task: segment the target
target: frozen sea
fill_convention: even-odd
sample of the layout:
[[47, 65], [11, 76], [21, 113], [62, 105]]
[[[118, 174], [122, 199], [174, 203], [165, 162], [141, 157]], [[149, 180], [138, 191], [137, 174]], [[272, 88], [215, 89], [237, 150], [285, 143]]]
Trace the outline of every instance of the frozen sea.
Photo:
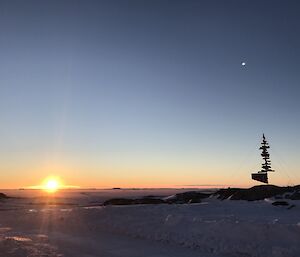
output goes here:
[[264, 257], [300, 257], [300, 201], [293, 201], [295, 208], [289, 209], [283, 206], [277, 207], [272, 205], [272, 199], [252, 202], [242, 201], [218, 200], [213, 197], [209, 198], [198, 204], [173, 204], [151, 205], [117, 206], [100, 206], [107, 199], [124, 197], [135, 198], [146, 196], [166, 197], [177, 193], [192, 190], [190, 189], [152, 189], [128, 190], [61, 190], [52, 195], [38, 190], [0, 190], [13, 198], [0, 201], [0, 257], [7, 257], [137, 257]]

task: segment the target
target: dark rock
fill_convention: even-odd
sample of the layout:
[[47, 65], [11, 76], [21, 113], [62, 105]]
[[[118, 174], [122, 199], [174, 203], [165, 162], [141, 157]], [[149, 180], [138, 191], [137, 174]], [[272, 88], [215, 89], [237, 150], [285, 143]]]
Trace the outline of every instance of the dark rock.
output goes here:
[[133, 201], [135, 200], [131, 199], [117, 198], [115, 199], [111, 199], [104, 202], [103, 205], [129, 205], [133, 204]]
[[204, 193], [195, 191], [189, 191], [191, 192], [186, 192], [177, 194], [173, 197], [167, 200], [165, 200], [169, 203], [180, 203], [178, 204], [187, 203], [197, 203], [201, 202], [202, 199], [208, 198], [211, 194]]
[[297, 191], [292, 194], [288, 196], [290, 197], [287, 197], [292, 200], [300, 200], [300, 191]]
[[219, 199], [224, 200], [224, 199], [239, 200], [249, 200], [247, 201], [263, 200], [263, 199], [277, 196], [278, 197], [282, 197], [283, 194], [294, 191], [294, 187], [280, 187], [273, 185], [262, 185], [258, 186], [255, 186], [248, 189], [234, 188], [222, 189], [216, 192], [214, 195], [217, 195]]
[[201, 203], [203, 201], [200, 199], [193, 199], [193, 198], [189, 200], [188, 203], [189, 204], [197, 203]]
[[2, 193], [0, 193], [0, 199], [5, 199], [9, 198], [6, 194]]
[[147, 199], [152, 198], [153, 199], [154, 198], [159, 199], [157, 198], [161, 198], [164, 196], [151, 195], [147, 195], [143, 197], [143, 199]]
[[160, 204], [167, 203], [164, 200], [155, 198], [143, 198], [141, 199], [135, 199], [133, 204]]
[[217, 196], [218, 199], [223, 200], [227, 199], [237, 192], [241, 190], [245, 190], [244, 189], [238, 188], [229, 188], [225, 189], [221, 189], [214, 193], [214, 194], [212, 195]]
[[[280, 187], [272, 185], [261, 185], [259, 186], [255, 186], [251, 188], [247, 189], [235, 188], [221, 189], [217, 191], [217, 192], [213, 194], [219, 198], [217, 199], [225, 200], [223, 199], [240, 200], [247, 200], [251, 201], [256, 200], [262, 200], [266, 198], [273, 197], [277, 199], [281, 199], [283, 198], [283, 194], [290, 193], [290, 196], [286, 195], [285, 197], [289, 199], [290, 199], [293, 194], [293, 199], [300, 199], [300, 189], [299, 191], [297, 190], [300, 186], [290, 187]], [[299, 192], [298, 195], [295, 191]]]
[[276, 200], [280, 200], [283, 199], [283, 196], [279, 195], [274, 197]]
[[286, 194], [285, 194], [284, 198], [286, 199], [290, 199], [290, 198], [292, 194], [290, 193]]
[[[165, 203], [174, 204], [195, 203], [199, 203], [203, 199], [207, 198], [212, 195], [217, 196], [217, 198], [222, 200], [226, 199], [235, 200], [244, 200], [251, 201], [262, 200], [266, 198], [274, 197], [276, 199], [283, 199], [283, 194], [287, 198], [293, 200], [300, 200], [300, 186], [290, 187], [281, 187], [273, 185], [262, 185], [258, 186], [255, 186], [248, 189], [238, 188], [233, 188], [221, 189], [214, 193], [205, 193], [197, 191], [191, 191], [177, 194], [171, 197], [164, 200], [161, 199], [156, 196], [149, 195], [139, 199], [132, 199], [120, 198], [112, 199], [105, 201], [103, 205], [122, 205], [145, 204], [161, 204]], [[277, 201], [280, 202], [285, 202], [283, 201]]]
[[300, 191], [300, 185], [297, 185], [293, 187], [294, 191]]
[[272, 203], [272, 205], [277, 206], [287, 206], [290, 204], [288, 202], [284, 201], [276, 201]]
[[146, 198], [136, 199], [132, 199], [118, 198], [116, 199], [111, 199], [104, 202], [103, 205], [128, 205], [145, 204], [160, 204], [167, 203], [161, 199]]
[[255, 186], [251, 188], [241, 190], [232, 195], [231, 200], [246, 200], [251, 201], [260, 200], [264, 200], [262, 199], [273, 197], [277, 195], [281, 195], [293, 189], [286, 187], [280, 187], [272, 185], [261, 185], [259, 186]]

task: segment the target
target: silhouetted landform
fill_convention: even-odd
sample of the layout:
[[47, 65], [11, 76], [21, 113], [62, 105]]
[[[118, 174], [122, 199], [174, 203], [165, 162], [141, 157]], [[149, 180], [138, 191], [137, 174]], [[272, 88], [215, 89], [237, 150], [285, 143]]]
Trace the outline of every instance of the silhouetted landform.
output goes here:
[[6, 194], [2, 193], [0, 193], [0, 199], [5, 199], [9, 198]]
[[180, 193], [176, 194], [173, 196], [166, 198], [166, 202], [169, 203], [183, 204], [186, 203], [200, 203], [202, 199], [208, 198], [211, 194], [194, 191], [190, 191], [188, 192]]
[[109, 205], [129, 205], [146, 204], [161, 204], [166, 203], [165, 201], [161, 199], [151, 198], [130, 199], [122, 198], [114, 198], [116, 199], [111, 199], [104, 202], [103, 204], [104, 206]]
[[218, 199], [223, 200], [227, 199], [234, 200], [246, 200], [251, 201], [262, 200], [266, 198], [269, 198], [277, 196], [281, 196], [287, 199], [296, 200], [300, 200], [300, 186], [288, 187], [281, 187], [273, 185], [262, 185], [258, 186], [255, 186], [248, 189], [235, 188], [221, 189], [219, 190], [215, 193], [214, 194]]
[[158, 195], [147, 195], [142, 197], [145, 199], [149, 198], [156, 199], [161, 199], [165, 197], [166, 196]]
[[[241, 200], [252, 201], [263, 200], [267, 198], [273, 198], [280, 201], [275, 201], [273, 205], [276, 206], [286, 206], [290, 204], [282, 199], [295, 200], [300, 200], [300, 186], [288, 187], [281, 187], [273, 185], [259, 185], [247, 189], [241, 188], [233, 188], [221, 189], [214, 193], [205, 193], [197, 191], [191, 191], [180, 193], [167, 197], [153, 196], [151, 195], [136, 199], [124, 198], [116, 198], [108, 200], [103, 203], [104, 206], [111, 205], [126, 205], [149, 204], [187, 204], [200, 203], [204, 199], [213, 196], [220, 200]], [[290, 205], [292, 209], [295, 206]], [[284, 202], [288, 204], [282, 203]]]
[[112, 190], [121, 190], [121, 188], [119, 187], [116, 187], [112, 188]]
[[158, 198], [158, 196], [146, 196], [142, 198], [137, 199], [119, 198], [111, 199], [104, 202], [103, 205], [126, 205], [147, 204], [175, 204], [196, 203], [200, 203], [202, 199], [208, 198], [211, 194], [204, 193], [195, 191], [191, 191], [189, 192], [179, 193], [169, 197], [162, 199]]
[[221, 189], [214, 193], [214, 194], [212, 195], [217, 196], [218, 199], [223, 200], [230, 198], [231, 196], [244, 189], [238, 188], [229, 188], [225, 189]]
[[293, 200], [300, 200], [300, 189], [298, 189], [298, 190], [289, 195], [287, 195], [287, 198]]

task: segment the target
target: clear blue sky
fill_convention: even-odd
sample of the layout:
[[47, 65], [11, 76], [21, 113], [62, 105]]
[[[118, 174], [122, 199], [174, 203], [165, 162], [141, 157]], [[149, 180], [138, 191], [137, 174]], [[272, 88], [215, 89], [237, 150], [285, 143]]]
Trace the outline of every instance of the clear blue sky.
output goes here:
[[167, 186], [200, 184], [250, 184], [250, 173], [259, 169], [260, 154], [257, 148], [263, 131], [271, 142], [271, 155], [276, 171], [273, 182], [285, 184], [290, 183], [300, 183], [299, 167], [300, 125], [300, 5], [298, 1], [220, 1], [211, 0], [203, 1], [91, 1], [28, 1], [0, 0], [0, 187], [17, 187], [33, 185], [50, 173], [61, 176], [67, 183], [84, 186]]

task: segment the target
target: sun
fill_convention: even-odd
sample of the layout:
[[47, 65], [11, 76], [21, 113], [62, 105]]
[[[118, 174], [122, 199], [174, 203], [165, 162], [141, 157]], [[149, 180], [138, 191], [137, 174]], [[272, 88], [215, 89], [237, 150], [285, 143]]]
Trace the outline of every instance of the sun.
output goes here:
[[49, 177], [51, 178], [47, 178], [43, 184], [43, 190], [44, 190], [49, 193], [53, 193], [57, 191], [61, 186], [60, 180], [59, 179], [54, 177]]

